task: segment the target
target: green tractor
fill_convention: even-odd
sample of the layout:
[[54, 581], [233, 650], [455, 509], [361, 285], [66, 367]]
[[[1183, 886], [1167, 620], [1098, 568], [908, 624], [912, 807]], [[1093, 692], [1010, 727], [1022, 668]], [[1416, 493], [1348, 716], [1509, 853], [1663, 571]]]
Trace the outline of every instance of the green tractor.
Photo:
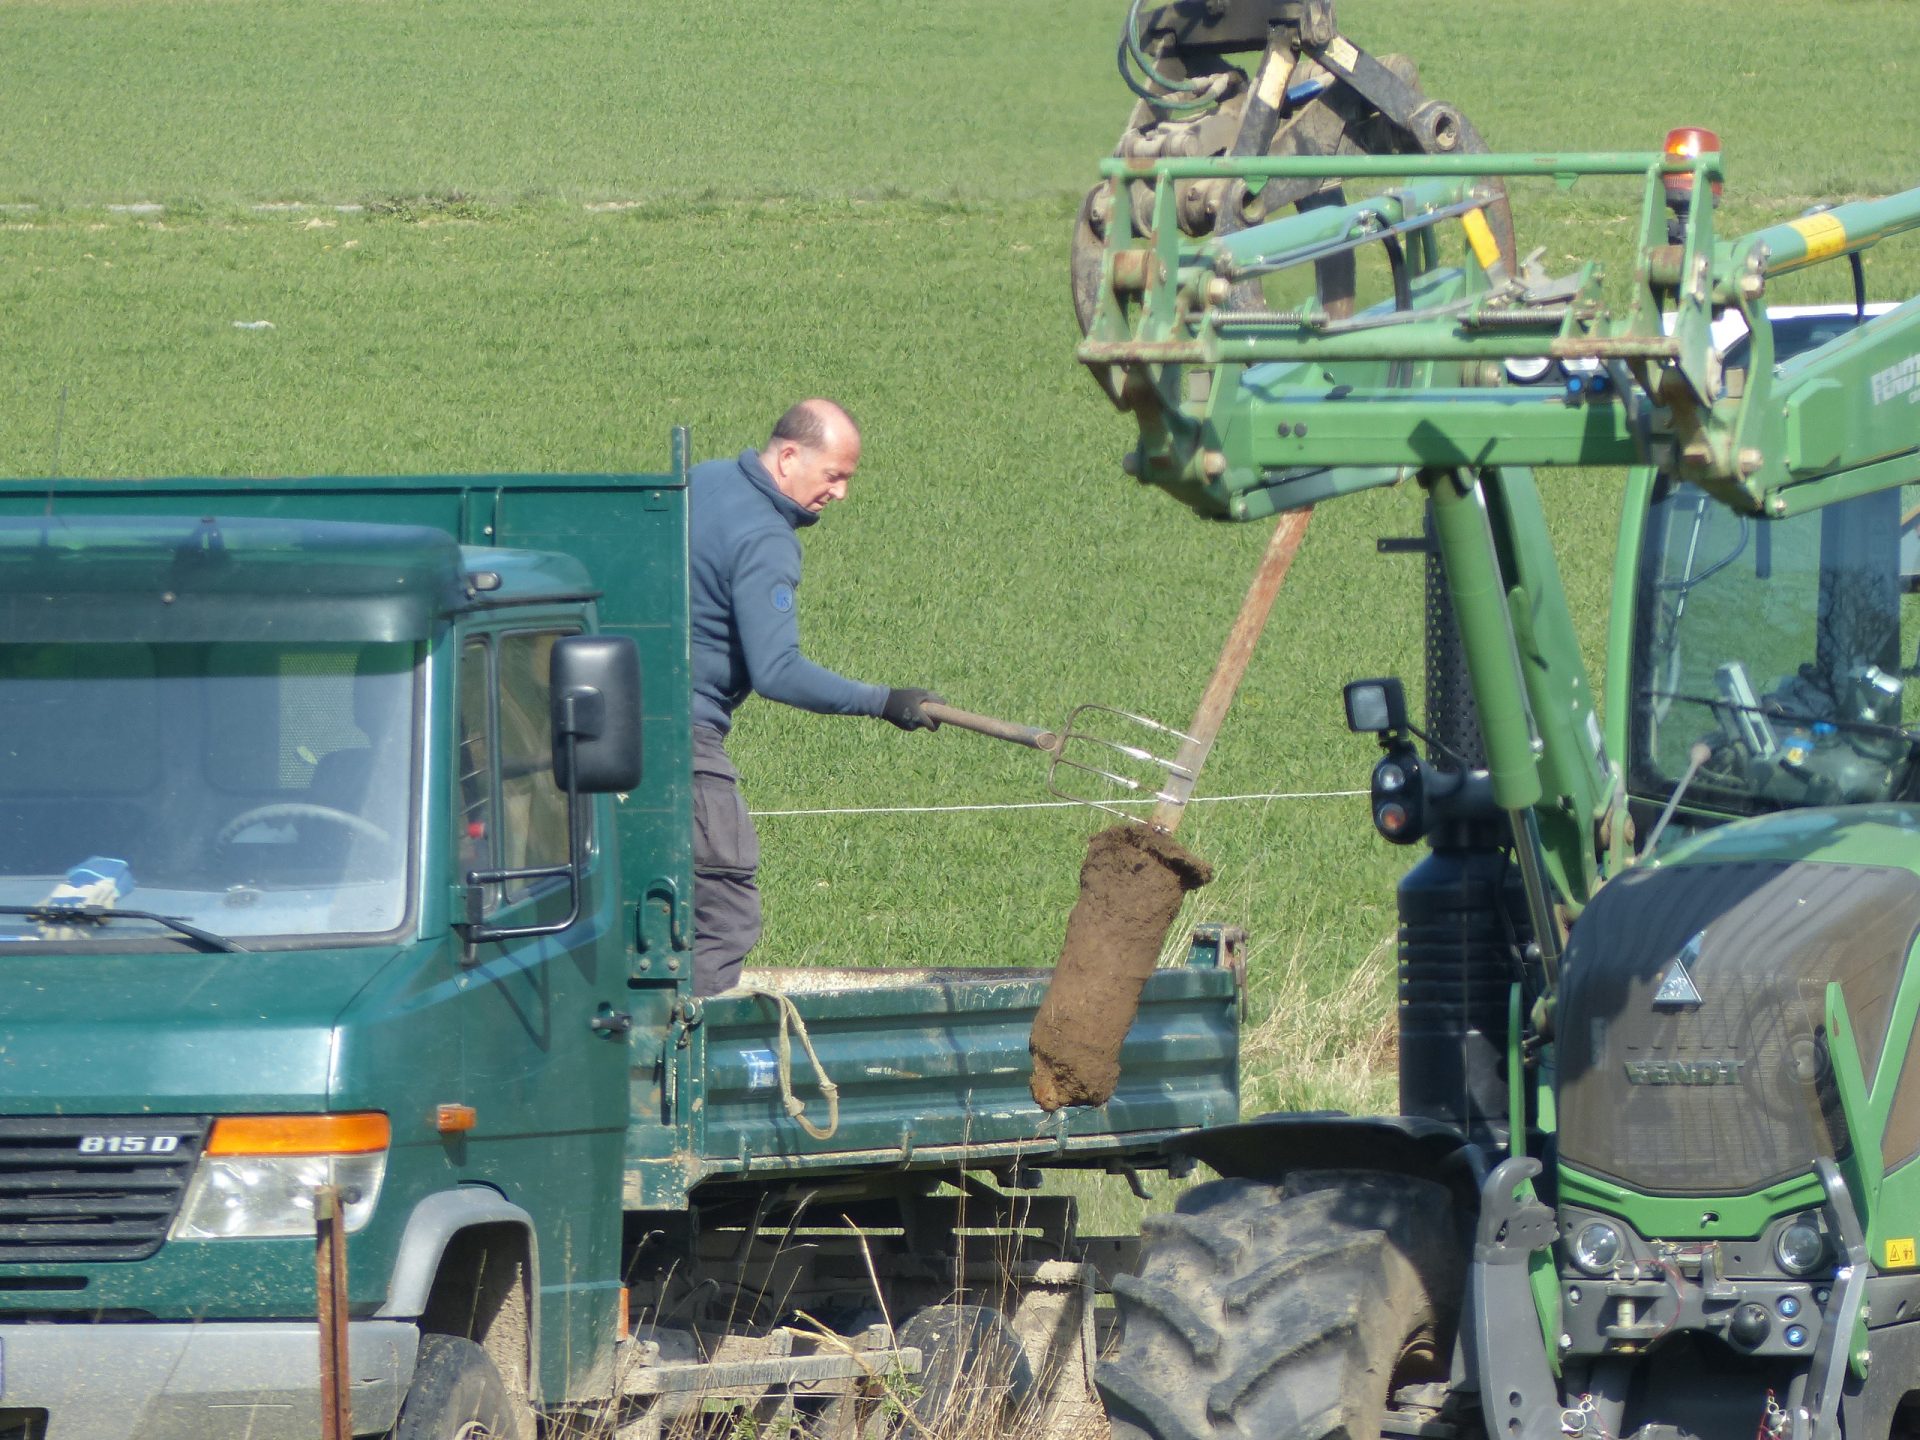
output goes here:
[[[1079, 357], [1139, 425], [1127, 471], [1207, 515], [1248, 521], [1391, 485], [1422, 505], [1429, 588], [1427, 724], [1417, 728], [1396, 679], [1348, 686], [1349, 727], [1378, 737], [1371, 816], [1386, 840], [1427, 847], [1400, 887], [1400, 1115], [1282, 1114], [1205, 1130], [1169, 1143], [1218, 1173], [1149, 1227], [1137, 1271], [1114, 1281], [1123, 1335], [1098, 1379], [1119, 1436], [1171, 1440], [1431, 1437], [1852, 1440], [1920, 1430], [1920, 1063], [1912, 1063], [1920, 972], [1920, 511], [1920, 303], [1868, 305], [1858, 253], [1920, 222], [1920, 191], [1837, 206], [1734, 238], [1717, 235], [1718, 140], [1689, 129], [1650, 154], [1118, 155], [1103, 168], [1110, 204]], [[1531, 467], [1627, 466], [1601, 707], [1593, 701]], [[1557, 277], [1517, 260], [1504, 221], [1507, 181], [1636, 177], [1643, 190], [1631, 270], [1610, 283], [1597, 263]], [[1240, 202], [1270, 186], [1312, 192], [1298, 212], [1194, 234], [1181, 206], [1201, 183]], [[1768, 309], [1772, 281], [1820, 262], [1852, 266], [1856, 303], [1804, 312]], [[1359, 254], [1392, 296], [1367, 307], [1327, 280]], [[1170, 6], [1136, 23], [1149, 36], [1206, 7]], [[1347, 193], [1369, 179], [1393, 186], [1357, 202]]]

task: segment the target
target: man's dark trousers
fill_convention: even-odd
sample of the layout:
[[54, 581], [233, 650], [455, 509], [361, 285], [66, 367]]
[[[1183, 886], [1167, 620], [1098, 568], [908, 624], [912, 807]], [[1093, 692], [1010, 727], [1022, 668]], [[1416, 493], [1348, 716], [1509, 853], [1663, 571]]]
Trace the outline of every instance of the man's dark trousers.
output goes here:
[[693, 846], [696, 931], [695, 995], [712, 995], [738, 984], [744, 958], [761, 934], [761, 902], [755, 879], [759, 858], [758, 839], [720, 732], [708, 726], [693, 726]]

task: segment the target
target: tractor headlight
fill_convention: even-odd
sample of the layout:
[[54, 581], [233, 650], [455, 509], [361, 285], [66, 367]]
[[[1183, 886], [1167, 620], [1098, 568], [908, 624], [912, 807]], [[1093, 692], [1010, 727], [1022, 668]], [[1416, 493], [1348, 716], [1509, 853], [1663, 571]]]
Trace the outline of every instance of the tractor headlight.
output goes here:
[[313, 1235], [315, 1223], [315, 1191], [325, 1185], [339, 1186], [346, 1231], [360, 1230], [372, 1216], [384, 1175], [390, 1132], [387, 1116], [375, 1114], [223, 1117], [217, 1120], [170, 1233], [173, 1239], [257, 1238]]
[[1554, 361], [1547, 357], [1509, 357], [1504, 362], [1504, 368], [1509, 379], [1518, 384], [1536, 384], [1549, 378], [1554, 368]]
[[1781, 1230], [1775, 1242], [1775, 1256], [1783, 1270], [1795, 1275], [1808, 1275], [1818, 1269], [1827, 1257], [1827, 1241], [1823, 1232], [1811, 1217], [1803, 1216], [1795, 1219]]
[[1611, 1272], [1620, 1259], [1625, 1249], [1625, 1241], [1619, 1229], [1609, 1222], [1596, 1220], [1585, 1224], [1575, 1234], [1571, 1248], [1572, 1259], [1580, 1269], [1591, 1275], [1598, 1276]]

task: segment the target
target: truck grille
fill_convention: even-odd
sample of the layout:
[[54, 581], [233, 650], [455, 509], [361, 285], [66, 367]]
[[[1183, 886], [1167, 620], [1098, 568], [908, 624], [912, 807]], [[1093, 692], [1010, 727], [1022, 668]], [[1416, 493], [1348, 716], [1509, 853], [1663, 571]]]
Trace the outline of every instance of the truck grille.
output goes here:
[[0, 1117], [0, 1263], [75, 1263], [141, 1260], [154, 1253], [164, 1241], [207, 1133], [208, 1116]]

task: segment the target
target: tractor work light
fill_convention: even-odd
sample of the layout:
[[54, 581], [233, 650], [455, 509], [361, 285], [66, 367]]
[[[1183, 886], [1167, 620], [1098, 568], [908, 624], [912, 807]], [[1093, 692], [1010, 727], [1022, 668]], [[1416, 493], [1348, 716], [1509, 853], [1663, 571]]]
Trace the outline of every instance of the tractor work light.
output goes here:
[[377, 1113], [223, 1117], [217, 1120], [171, 1231], [172, 1239], [270, 1238], [313, 1235], [315, 1190], [329, 1184], [339, 1187], [347, 1232], [361, 1229], [372, 1215], [383, 1180], [390, 1138], [389, 1118]]
[[1571, 1256], [1576, 1266], [1590, 1275], [1600, 1276], [1611, 1272], [1625, 1251], [1625, 1241], [1619, 1229], [1609, 1222], [1596, 1220], [1583, 1225], [1575, 1235], [1571, 1248]]
[[[1694, 160], [1702, 155], [1719, 153], [1721, 149], [1720, 137], [1714, 131], [1696, 126], [1674, 128], [1667, 133], [1663, 149], [1667, 156]], [[1691, 172], [1677, 172], [1664, 175], [1664, 186], [1668, 205], [1685, 206], [1691, 202], [1694, 178]], [[1722, 181], [1715, 180], [1710, 183], [1713, 198], [1718, 201], [1723, 191]]]
[[1827, 1242], [1824, 1233], [1812, 1217], [1803, 1215], [1793, 1220], [1780, 1231], [1775, 1243], [1775, 1256], [1783, 1270], [1795, 1275], [1808, 1275], [1820, 1268], [1827, 1255]]
[[1407, 730], [1407, 714], [1402, 684], [1396, 676], [1350, 682], [1344, 689], [1345, 708], [1350, 731], [1355, 733], [1398, 734]]

